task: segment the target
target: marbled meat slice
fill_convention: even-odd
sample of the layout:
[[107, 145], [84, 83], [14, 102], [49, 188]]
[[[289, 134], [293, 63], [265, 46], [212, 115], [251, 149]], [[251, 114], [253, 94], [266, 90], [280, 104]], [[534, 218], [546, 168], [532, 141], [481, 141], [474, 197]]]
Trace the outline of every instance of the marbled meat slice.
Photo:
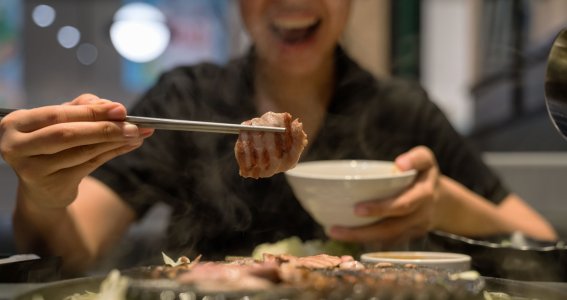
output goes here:
[[241, 176], [254, 178], [269, 177], [277, 173], [283, 172], [295, 167], [303, 150], [308, 143], [306, 134], [303, 130], [303, 125], [298, 119], [292, 120], [292, 116], [288, 113], [281, 113], [267, 112], [259, 118], [254, 118], [241, 124], [248, 125], [286, 127], [286, 133], [277, 133], [253, 131], [241, 131], [234, 148], [235, 154], [240, 170], [239, 172]]
[[329, 269], [338, 267], [341, 268], [346, 268], [352, 265], [354, 268], [353, 262], [356, 262], [352, 256], [348, 255], [341, 256], [341, 257], [324, 254], [320, 254], [316, 255], [300, 257], [286, 254], [280, 254], [276, 255], [267, 253], [263, 253], [263, 261], [266, 262], [273, 263], [274, 262], [280, 265], [285, 264], [290, 264], [296, 267], [302, 267], [312, 269]]
[[262, 264], [246, 265], [230, 264], [214, 262], [207, 262], [198, 264], [188, 272], [182, 274], [177, 277], [177, 282], [184, 284], [194, 284], [201, 292], [211, 292], [224, 291], [222, 292], [245, 290], [265, 290], [273, 287], [278, 280], [278, 270], [276, 264]]

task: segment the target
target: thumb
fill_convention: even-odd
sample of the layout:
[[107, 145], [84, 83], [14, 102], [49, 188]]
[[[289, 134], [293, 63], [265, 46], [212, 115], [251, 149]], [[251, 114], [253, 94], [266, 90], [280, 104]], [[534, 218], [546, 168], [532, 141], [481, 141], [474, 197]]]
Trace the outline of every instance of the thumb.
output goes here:
[[437, 165], [435, 157], [432, 151], [428, 148], [424, 146], [418, 146], [400, 155], [395, 159], [395, 163], [398, 168], [402, 171], [410, 170], [411, 169], [415, 169], [419, 171], [426, 170], [432, 167]]

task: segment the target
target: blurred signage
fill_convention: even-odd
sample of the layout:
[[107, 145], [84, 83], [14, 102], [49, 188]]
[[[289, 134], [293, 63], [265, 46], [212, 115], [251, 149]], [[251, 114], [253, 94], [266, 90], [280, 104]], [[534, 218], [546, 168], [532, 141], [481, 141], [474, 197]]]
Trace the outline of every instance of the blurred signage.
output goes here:
[[17, 107], [21, 106], [24, 100], [22, 85], [23, 67], [21, 51], [21, 38], [20, 40], [22, 26], [21, 13], [21, 0], [2, 0], [0, 3], [0, 106], [5, 107]]

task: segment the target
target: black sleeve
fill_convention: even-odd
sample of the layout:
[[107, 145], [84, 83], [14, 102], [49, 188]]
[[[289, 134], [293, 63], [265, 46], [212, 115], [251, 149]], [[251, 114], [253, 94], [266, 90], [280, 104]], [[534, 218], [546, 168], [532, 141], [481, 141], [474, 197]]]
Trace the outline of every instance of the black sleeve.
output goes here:
[[[456, 131], [439, 108], [432, 101], [419, 83], [400, 79], [377, 79], [368, 73], [351, 64], [340, 82], [336, 97], [338, 101], [331, 108], [331, 113], [344, 116], [344, 120], [340, 122], [329, 131], [341, 137], [333, 142], [338, 145], [333, 153], [341, 153], [337, 157], [358, 157], [357, 153], [349, 154], [349, 145], [356, 145], [355, 150], [366, 158], [391, 160], [414, 147], [422, 145], [431, 149], [435, 154], [441, 173], [457, 181], [476, 193], [495, 203], [500, 203], [509, 193], [497, 174], [484, 163], [479, 153], [468, 140]], [[331, 141], [332, 133], [323, 132], [321, 136], [329, 135], [324, 141]], [[327, 154], [327, 159], [334, 157]]]
[[417, 101], [418, 105], [415, 107], [416, 121], [415, 125], [418, 140], [418, 144], [422, 144], [428, 146], [434, 153], [438, 162], [441, 172], [445, 175], [459, 182], [471, 190], [496, 204], [500, 203], [510, 192], [495, 172], [486, 165], [477, 149], [464, 137], [457, 132], [440, 109], [432, 102], [429, 99], [425, 92], [421, 91], [422, 101]]
[[[156, 130], [153, 136], [145, 140], [143, 146], [127, 154], [115, 158], [96, 170], [91, 175], [106, 184], [134, 209], [138, 217], [142, 217], [156, 201], [167, 201], [179, 195], [179, 184], [192, 185], [192, 180], [183, 169], [188, 166], [181, 163], [188, 157], [193, 157], [197, 154], [190, 134], [182, 134], [176, 131], [164, 131]], [[133, 115], [168, 118], [191, 118], [194, 112], [203, 110], [194, 107], [199, 105], [192, 101], [196, 96], [198, 89], [192, 87], [196, 83], [185, 69], [179, 68], [162, 75], [156, 85], [152, 87], [128, 113]], [[183, 191], [188, 192], [190, 187]]]

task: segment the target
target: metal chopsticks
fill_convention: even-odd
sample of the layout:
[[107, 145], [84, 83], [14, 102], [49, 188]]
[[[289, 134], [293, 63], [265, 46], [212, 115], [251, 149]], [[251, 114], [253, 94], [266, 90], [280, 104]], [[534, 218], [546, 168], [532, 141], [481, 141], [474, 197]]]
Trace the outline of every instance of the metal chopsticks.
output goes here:
[[[146, 128], [151, 128], [163, 130], [193, 131], [200, 132], [237, 134], [241, 131], [258, 131], [282, 133], [285, 132], [285, 128], [281, 127], [259, 126], [223, 123], [196, 121], [180, 120], [174, 119], [156, 118], [133, 116], [126, 116], [124, 121]], [[0, 108], [0, 118], [1, 118], [17, 109]]]
[[285, 128], [281, 127], [257, 126], [236, 124], [222, 123], [195, 121], [179, 120], [171, 119], [155, 118], [132, 116], [127, 116], [125, 121], [144, 127], [159, 129], [170, 130], [195, 131], [204, 132], [238, 134], [241, 130], [254, 131], [277, 132], [281, 133], [285, 132]]

